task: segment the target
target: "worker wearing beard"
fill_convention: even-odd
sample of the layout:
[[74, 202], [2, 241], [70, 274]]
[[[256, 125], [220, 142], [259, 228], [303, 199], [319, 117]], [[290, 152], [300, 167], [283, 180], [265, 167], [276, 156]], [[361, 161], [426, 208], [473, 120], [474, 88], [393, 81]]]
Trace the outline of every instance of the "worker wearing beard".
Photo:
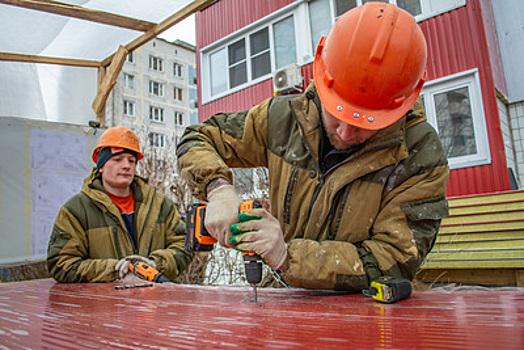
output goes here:
[[180, 218], [177, 209], [171, 200], [159, 193], [143, 178], [135, 174], [137, 163], [143, 156], [140, 150], [138, 138], [130, 129], [123, 127], [113, 127], [105, 131], [100, 138], [92, 157], [97, 166], [85, 180], [81, 191], [66, 202], [60, 209], [55, 221], [48, 247], [47, 265], [51, 275], [57, 282], [88, 282], [139, 281], [129, 270], [129, 262], [142, 261], [155, 268], [167, 278], [173, 280], [191, 262], [192, 254], [184, 251], [185, 224]]
[[[314, 80], [302, 95], [272, 97], [247, 111], [216, 114], [201, 124], [187, 128], [177, 150], [181, 172], [198, 198], [208, 201], [205, 220], [206, 228], [222, 245], [256, 253], [290, 286], [304, 288], [361, 291], [369, 286], [369, 282], [383, 275], [412, 280], [434, 243], [441, 220], [449, 212], [445, 196], [449, 169], [438, 135], [426, 120], [419, 95], [426, 78], [427, 49], [424, 37], [414, 18], [407, 12], [391, 4], [371, 2], [349, 11], [338, 19], [326, 37], [320, 40], [313, 63]], [[232, 236], [230, 225], [236, 223], [240, 200], [233, 186], [231, 168], [268, 167], [270, 212], [255, 208], [248, 213], [261, 219], [241, 222], [236, 229], [245, 233]]]

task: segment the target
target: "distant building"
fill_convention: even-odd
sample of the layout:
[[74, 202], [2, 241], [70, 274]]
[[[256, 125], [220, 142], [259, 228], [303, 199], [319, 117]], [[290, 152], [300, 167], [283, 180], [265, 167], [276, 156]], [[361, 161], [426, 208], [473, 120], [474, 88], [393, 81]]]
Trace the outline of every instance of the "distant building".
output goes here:
[[198, 123], [196, 73], [195, 46], [176, 39], [173, 43], [156, 38], [128, 55], [117, 82], [106, 104], [106, 127], [121, 125], [131, 128], [140, 135], [142, 140], [148, 140], [148, 144], [143, 146], [161, 150], [169, 146], [171, 142], [177, 143], [187, 125]]

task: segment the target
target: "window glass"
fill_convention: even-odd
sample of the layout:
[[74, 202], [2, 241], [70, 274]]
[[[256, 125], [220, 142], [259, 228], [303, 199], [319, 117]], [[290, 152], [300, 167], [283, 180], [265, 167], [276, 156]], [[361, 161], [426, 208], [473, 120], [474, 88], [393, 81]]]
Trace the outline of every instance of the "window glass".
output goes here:
[[434, 95], [434, 100], [437, 117], [438, 128], [440, 137], [445, 150], [448, 157], [457, 157], [477, 154], [477, 148], [471, 108], [471, 103], [470, 94], [467, 87], [463, 87]]
[[244, 62], [240, 64], [230, 68], [229, 72], [230, 86], [232, 88], [247, 82], [247, 73], [246, 62]]
[[376, 2], [388, 3], [391, 1], [387, 0], [362, 0], [362, 4], [364, 4], [371, 1]]
[[229, 78], [230, 88], [240, 85], [247, 82], [246, 52], [245, 45], [245, 39], [241, 39], [228, 47], [229, 67]]
[[227, 74], [226, 76], [227, 68], [227, 62], [226, 51], [227, 50], [223, 49], [211, 54], [209, 60], [210, 64], [210, 75], [211, 91], [211, 95], [216, 95], [223, 92], [227, 90]]
[[414, 16], [420, 15], [422, 13], [421, 8], [420, 0], [397, 0], [397, 5], [401, 8], [407, 11]]
[[327, 35], [331, 25], [330, 5], [329, 0], [316, 0], [309, 3], [309, 19], [311, 34], [312, 52], [315, 53], [317, 47], [321, 37]]
[[251, 79], [255, 79], [270, 73], [271, 69], [270, 51], [269, 42], [268, 27], [267, 27], [251, 35], [250, 36], [250, 44], [251, 66]]
[[266, 27], [258, 32], [251, 35], [250, 36], [250, 43], [251, 55], [253, 56], [264, 51], [268, 50], [269, 48], [268, 28]]
[[245, 39], [242, 39], [232, 44], [228, 47], [229, 59], [229, 65], [231, 66], [237, 63], [246, 59], [245, 43]]
[[294, 21], [293, 16], [290, 16], [274, 24], [274, 30], [275, 60], [276, 58], [275, 67], [277, 69], [297, 62], [296, 56], [297, 48], [296, 50], [295, 34]]
[[357, 6], [357, 1], [355, 0], [336, 0], [336, 3], [335, 14], [337, 18], [349, 10]]

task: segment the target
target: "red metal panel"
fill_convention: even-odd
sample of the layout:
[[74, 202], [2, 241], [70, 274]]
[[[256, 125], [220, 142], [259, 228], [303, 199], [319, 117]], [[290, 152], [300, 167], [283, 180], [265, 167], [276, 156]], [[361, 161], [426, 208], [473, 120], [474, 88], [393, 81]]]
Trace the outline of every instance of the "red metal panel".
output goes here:
[[456, 196], [510, 190], [510, 186], [503, 141], [500, 126], [493, 75], [480, 0], [466, 1], [466, 6], [457, 9], [419, 23], [428, 41], [428, 78], [431, 80], [475, 68], [479, 70], [481, 89], [491, 156], [491, 164], [488, 165], [452, 170], [448, 185], [448, 196]]
[[[491, 9], [486, 4], [483, 8], [479, 0], [469, 0], [465, 6], [421, 22], [420, 25], [428, 41], [428, 78], [432, 80], [475, 68], [479, 69], [479, 74], [492, 164], [454, 170], [451, 171], [448, 186], [448, 196], [457, 196], [510, 190], [510, 185], [497, 105], [493, 72], [484, 24], [483, 11], [489, 16]], [[222, 0], [197, 15], [198, 49], [294, 1], [261, 1]], [[199, 119], [204, 120], [214, 113], [244, 109], [248, 108], [272, 95], [272, 86], [270, 80], [259, 84], [199, 107]], [[312, 79], [311, 65], [302, 68], [305, 85]], [[232, 18], [218, 26], [217, 19]], [[218, 27], [209, 28], [212, 24]]]
[[259, 349], [263, 348], [296, 349], [507, 349], [524, 349], [524, 290], [496, 291], [414, 292], [411, 298], [391, 305], [379, 303], [364, 295], [346, 295], [334, 292], [290, 289], [260, 289], [258, 305], [251, 302], [251, 287], [212, 287], [181, 285], [158, 285], [148, 288], [115, 290], [113, 283], [73, 284], [56, 284], [51, 280], [34, 280], [0, 284], [0, 348], [17, 349], [103, 349], [204, 349]]

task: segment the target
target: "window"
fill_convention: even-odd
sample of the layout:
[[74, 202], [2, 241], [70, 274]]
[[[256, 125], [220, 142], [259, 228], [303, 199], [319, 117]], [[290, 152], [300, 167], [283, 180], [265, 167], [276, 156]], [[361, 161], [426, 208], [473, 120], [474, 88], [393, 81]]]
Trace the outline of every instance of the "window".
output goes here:
[[174, 74], [175, 78], [176, 77], [182, 78], [183, 76], [182, 72], [183, 66], [184, 65], [175, 62], [173, 66]]
[[184, 122], [183, 113], [175, 111], [174, 115], [175, 123], [173, 123], [177, 126], [184, 126]]
[[129, 53], [126, 58], [126, 62], [130, 63], [134, 63], [135, 59], [135, 55], [134, 51], [133, 51]]
[[151, 80], [149, 83], [149, 93], [156, 96], [164, 96], [164, 91], [163, 84], [158, 82], [154, 81]]
[[129, 89], [134, 89], [134, 76], [130, 74], [124, 73], [123, 78], [123, 80], [124, 88]]
[[134, 116], [135, 114], [135, 106], [134, 102], [128, 101], [129, 100], [124, 100], [123, 107], [123, 114], [127, 116]]
[[163, 70], [163, 61], [161, 58], [153, 56], [149, 56], [149, 69], [156, 71], [162, 72]]
[[270, 77], [271, 72], [286, 65], [297, 62], [297, 50], [294, 15], [287, 16], [255, 30], [211, 52], [205, 53], [206, 66], [210, 83], [207, 92], [209, 96], [215, 96], [244, 85], [248, 83], [255, 82], [265, 77]]
[[478, 72], [474, 70], [429, 82], [423, 89], [422, 94], [428, 119], [438, 132], [448, 159], [451, 168], [469, 167], [489, 163], [490, 161], [485, 120], [480, 92], [480, 84], [478, 80]]
[[275, 45], [275, 69], [279, 69], [286, 66], [297, 62], [297, 51], [295, 37], [294, 21], [293, 16], [288, 16], [288, 17], [274, 24], [273, 34]]
[[178, 101], [183, 101], [183, 89], [178, 87], [174, 87], [174, 99]]
[[164, 109], [162, 108], [157, 107], [153, 106], [150, 106], [149, 109], [149, 118], [151, 121], [160, 122], [164, 122]]
[[149, 134], [149, 143], [151, 147], [153, 147], [164, 148], [166, 143], [165, 142], [165, 135], [159, 133], [155, 133], [153, 132]]

